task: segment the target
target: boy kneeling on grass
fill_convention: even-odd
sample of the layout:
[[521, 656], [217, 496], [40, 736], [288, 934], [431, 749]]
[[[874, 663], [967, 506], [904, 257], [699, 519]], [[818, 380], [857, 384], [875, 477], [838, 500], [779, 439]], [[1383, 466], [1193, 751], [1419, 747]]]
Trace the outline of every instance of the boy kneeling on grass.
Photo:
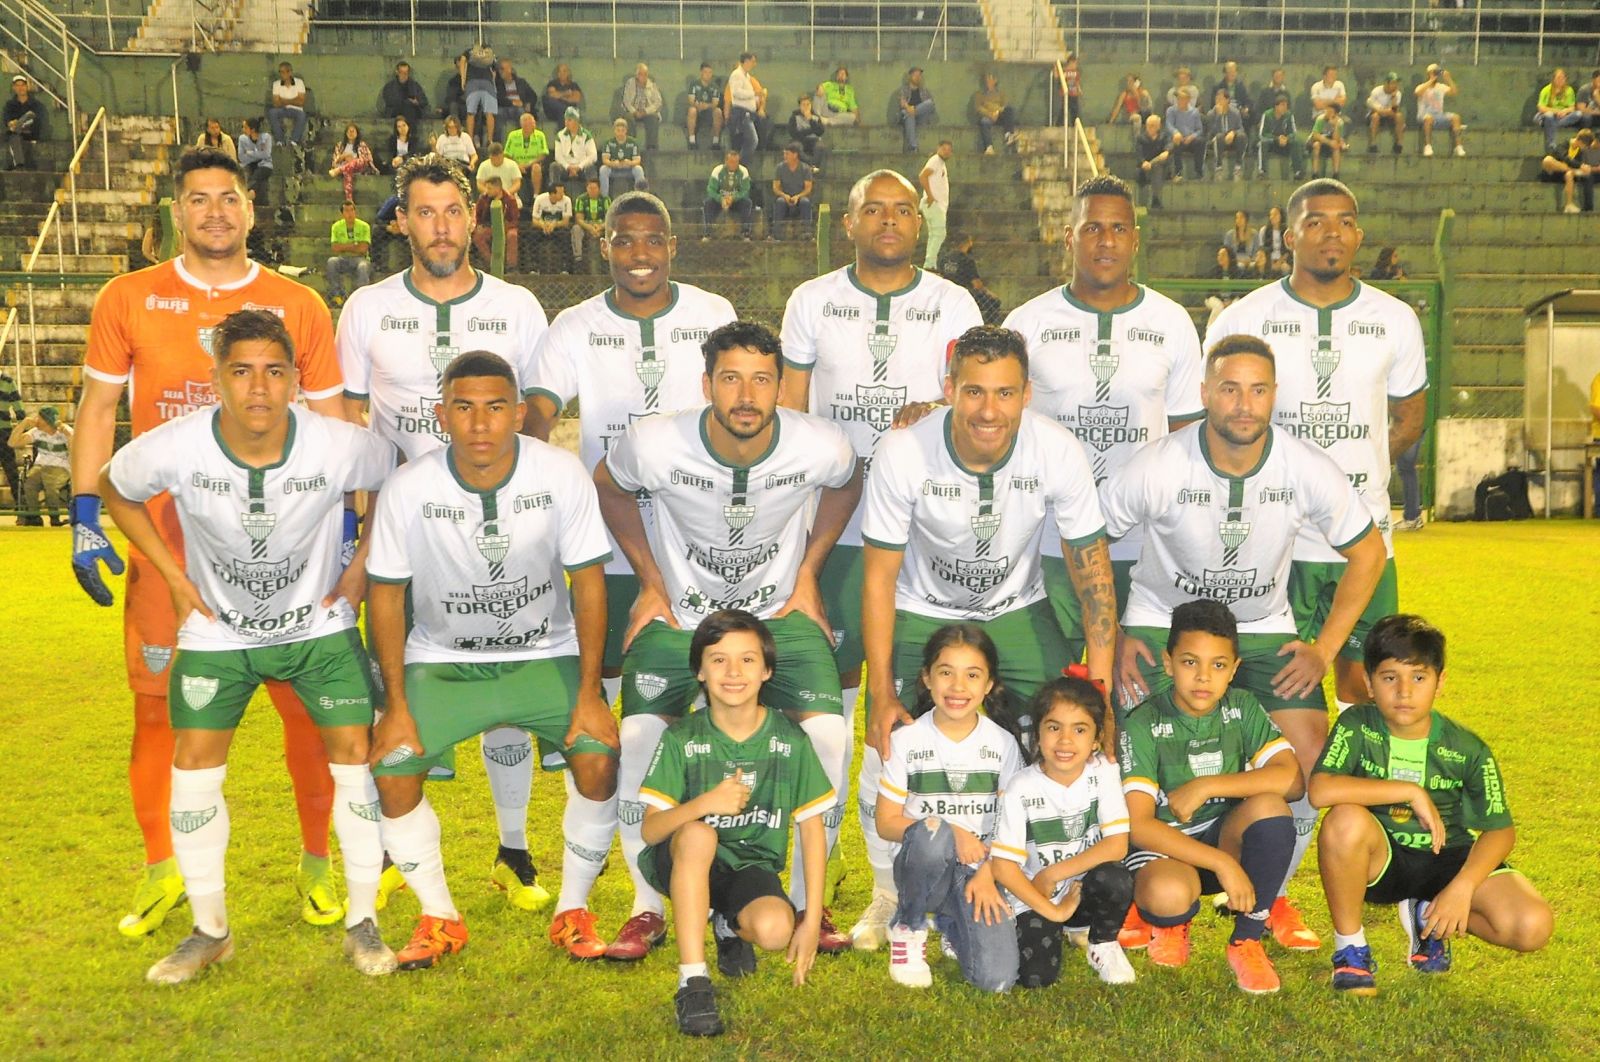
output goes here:
[[1364, 666], [1373, 702], [1346, 709], [1335, 724], [1309, 782], [1309, 799], [1316, 808], [1329, 808], [1318, 839], [1319, 868], [1335, 930], [1332, 987], [1358, 996], [1376, 995], [1375, 963], [1362, 926], [1363, 903], [1396, 904], [1408, 938], [1410, 967], [1422, 973], [1444, 973], [1451, 967], [1449, 939], [1469, 933], [1496, 945], [1527, 953], [1544, 947], [1553, 931], [1552, 909], [1526, 878], [1505, 863], [1515, 843], [1515, 831], [1496, 760], [1479, 737], [1432, 708], [1444, 679], [1445, 636], [1420, 616], [1400, 614], [1381, 619], [1372, 629], [1364, 647]]
[[646, 810], [641, 834], [648, 847], [641, 855], [640, 870], [654, 888], [671, 896], [680, 962], [676, 1012], [681, 1033], [711, 1037], [724, 1031], [705, 961], [704, 930], [712, 922], [719, 971], [728, 979], [752, 974], [757, 966], [754, 945], [771, 952], [786, 948], [796, 985], [802, 984], [816, 956], [823, 906], [813, 903], [800, 923], [779, 879], [789, 853], [791, 819], [800, 831], [807, 895], [823, 896], [827, 849], [822, 817], [837, 797], [804, 730], [785, 715], [760, 705], [761, 685], [772, 677], [776, 654], [773, 637], [765, 624], [746, 611], [725, 609], [708, 616], [694, 632], [688, 660], [706, 694], [707, 710], [693, 712], [666, 728], [640, 790]]

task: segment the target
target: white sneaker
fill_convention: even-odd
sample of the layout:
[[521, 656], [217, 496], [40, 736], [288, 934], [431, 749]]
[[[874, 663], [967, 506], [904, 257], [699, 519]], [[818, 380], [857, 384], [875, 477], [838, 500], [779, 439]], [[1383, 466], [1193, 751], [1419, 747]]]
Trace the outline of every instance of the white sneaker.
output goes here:
[[995, 155], [995, 150], [992, 144], [984, 149], [983, 155], [987, 156], [991, 156]]
[[1124, 951], [1118, 942], [1114, 940], [1105, 943], [1091, 944], [1086, 951], [1087, 962], [1105, 984], [1130, 984], [1136, 980], [1135, 972], [1128, 960]]
[[872, 900], [849, 933], [854, 950], [875, 951], [887, 943], [889, 926], [897, 905], [897, 897], [882, 890], [874, 890]]
[[146, 974], [147, 980], [153, 983], [173, 985], [189, 981], [210, 965], [227, 961], [234, 956], [234, 944], [231, 933], [219, 938], [210, 936], [196, 929], [182, 941], [172, 953], [150, 967]]
[[1394, 524], [1394, 529], [1398, 531], [1417, 531], [1423, 529], [1425, 525], [1425, 519], [1420, 516], [1413, 520], [1407, 520], [1403, 519]]
[[1577, 214], [1581, 212], [1580, 208], [1574, 203], [1567, 203], [1563, 209], [1563, 212], [1567, 214]]
[[347, 928], [342, 949], [358, 971], [369, 976], [381, 976], [395, 972], [398, 967], [396, 958], [392, 950], [385, 944], [373, 919], [369, 918]]
[[931, 986], [932, 980], [931, 971], [926, 961], [925, 948], [927, 933], [925, 929], [913, 930], [904, 925], [893, 925], [888, 930], [890, 961], [889, 968], [891, 979], [896, 983], [910, 987], [926, 988]]
[[1430, 144], [1423, 146], [1422, 155], [1424, 157], [1433, 157], [1434, 153], [1433, 146]]
[[1454, 149], [1454, 155], [1457, 157], [1465, 157], [1466, 153], [1463, 145], [1457, 144]]
[[959, 955], [949, 937], [941, 934], [940, 939], [941, 951], [943, 956], [950, 959], [959, 961]]

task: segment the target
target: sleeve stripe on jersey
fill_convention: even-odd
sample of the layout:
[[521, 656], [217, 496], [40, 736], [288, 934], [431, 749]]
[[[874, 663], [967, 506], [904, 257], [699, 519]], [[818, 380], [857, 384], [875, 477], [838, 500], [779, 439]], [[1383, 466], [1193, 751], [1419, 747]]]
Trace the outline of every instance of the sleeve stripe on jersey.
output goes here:
[[1131, 824], [1129, 818], [1121, 818], [1108, 823], [1101, 823], [1100, 828], [1103, 836], [1109, 836], [1123, 833], [1127, 833], [1131, 831]]
[[345, 388], [342, 393], [344, 398], [364, 402], [369, 400], [369, 394], [353, 391]]
[[1026, 851], [999, 844], [998, 842], [991, 842], [991, 855], [1001, 857], [1019, 863], [1026, 863], [1027, 857]]
[[367, 578], [371, 581], [386, 584], [395, 585], [399, 585], [411, 582], [411, 576], [398, 577], [381, 575], [370, 570], [370, 567], [367, 572]]
[[1293, 748], [1288, 741], [1282, 738], [1278, 738], [1269, 742], [1259, 750], [1251, 762], [1251, 768], [1258, 769], [1264, 767], [1274, 756], [1285, 751], [1293, 752]]
[[1102, 526], [1090, 535], [1066, 540], [1067, 545], [1076, 549], [1084, 548], [1098, 541], [1108, 539], [1106, 528]]
[[1429, 383], [1425, 380], [1422, 385], [1411, 392], [1404, 394], [1397, 395], [1391, 394], [1387, 397], [1392, 401], [1401, 401], [1413, 397], [1426, 391], [1429, 387]]
[[110, 384], [125, 384], [131, 375], [127, 373], [119, 374], [113, 374], [85, 365], [83, 370], [87, 376], [93, 379]]
[[567, 405], [560, 396], [546, 388], [535, 386], [523, 390], [524, 398], [530, 398], [541, 396], [548, 398], [556, 406], [558, 414]]
[[574, 565], [564, 566], [564, 570], [570, 574], [598, 564], [605, 564], [610, 562], [613, 558], [613, 554], [609, 550], [603, 554], [589, 560]]
[[886, 781], [880, 780], [880, 790], [886, 792], [895, 797], [903, 804], [908, 796], [907, 791], [899, 788]]
[[830, 810], [837, 801], [837, 793], [831, 786], [827, 793], [795, 809], [791, 817], [793, 822], [798, 823]]
[[1334, 545], [1335, 550], [1341, 552], [1352, 547], [1369, 533], [1375, 527], [1369, 518], [1362, 531], [1345, 543]]
[[863, 536], [863, 542], [875, 548], [893, 552], [903, 552], [906, 550], [908, 543], [893, 544], [864, 535]]
[[784, 355], [782, 359], [786, 367], [790, 367], [800, 371], [810, 372], [814, 367], [815, 362], [801, 362]]
[[305, 399], [314, 401], [339, 396], [346, 393], [341, 385], [318, 391], [302, 391]]
[[678, 802], [662, 793], [652, 789], [640, 787], [641, 801], [660, 810], [670, 810], [678, 806]]
[[1159, 788], [1153, 780], [1135, 776], [1123, 779], [1123, 793], [1139, 792], [1154, 798], [1158, 796]]

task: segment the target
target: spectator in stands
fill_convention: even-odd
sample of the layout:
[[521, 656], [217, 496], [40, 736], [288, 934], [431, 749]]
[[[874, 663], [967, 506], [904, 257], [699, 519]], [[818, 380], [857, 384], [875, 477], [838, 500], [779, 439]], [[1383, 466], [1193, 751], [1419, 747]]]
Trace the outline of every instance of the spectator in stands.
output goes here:
[[767, 239], [780, 239], [786, 236], [785, 230], [793, 228], [790, 222], [810, 223], [813, 218], [814, 169], [802, 159], [802, 145], [796, 140], [784, 146], [782, 163], [777, 166], [772, 184], [773, 211]]
[[352, 277], [356, 288], [370, 283], [370, 269], [369, 254], [371, 243], [371, 233], [369, 224], [357, 216], [356, 203], [347, 197], [342, 206], [340, 218], [333, 223], [330, 232], [330, 256], [327, 260], [325, 272], [330, 304], [342, 307], [346, 297], [346, 281]]
[[740, 221], [743, 237], [748, 241], [753, 233], [754, 217], [754, 205], [751, 199], [752, 182], [748, 170], [741, 163], [741, 154], [734, 149], [725, 153], [724, 162], [713, 168], [708, 178], [703, 205], [703, 219], [706, 229], [701, 242], [709, 241], [711, 228], [719, 217], [729, 213]]
[[37, 414], [22, 421], [13, 428], [7, 441], [10, 448], [33, 444], [32, 464], [23, 483], [21, 498], [17, 505], [17, 525], [43, 527], [43, 514], [48, 511], [51, 527], [66, 526], [70, 476], [69, 453], [72, 433], [72, 427], [60, 422], [60, 411], [55, 406], [44, 406]]
[[1255, 127], [1256, 107], [1247, 85], [1240, 74], [1237, 61], [1229, 60], [1224, 63], [1221, 76], [1207, 88], [1206, 98], [1214, 99], [1217, 91], [1225, 91], [1239, 114], [1246, 130]]
[[1367, 98], [1369, 133], [1368, 154], [1376, 154], [1379, 150], [1377, 140], [1380, 129], [1385, 123], [1389, 125], [1393, 139], [1392, 149], [1394, 154], [1401, 155], [1405, 123], [1402, 92], [1398, 73], [1390, 70], [1382, 84], [1375, 86]]
[[789, 137], [801, 145], [801, 156], [808, 166], [820, 174], [823, 161], [823, 139], [826, 129], [825, 122], [815, 113], [813, 97], [808, 94], [801, 94], [797, 99], [796, 109], [790, 115], [787, 126]]
[[8, 99], [0, 113], [0, 121], [4, 128], [8, 157], [6, 169], [33, 169], [35, 164], [34, 145], [40, 136], [45, 113], [39, 102], [31, 96], [31, 84], [25, 75], [17, 74], [12, 77], [12, 98]]
[[1556, 152], [1548, 153], [1541, 159], [1541, 179], [1563, 182], [1564, 188], [1564, 213], [1579, 213], [1580, 209], [1575, 200], [1575, 187], [1581, 187], [1582, 211], [1594, 210], [1594, 175], [1600, 171], [1600, 140], [1593, 129], [1581, 129], [1570, 139], [1565, 147]]
[[[1256, 274], [1247, 261], [1238, 257], [1227, 244], [1218, 247], [1216, 254], [1212, 277], [1218, 279], [1236, 280], [1253, 278]], [[1224, 294], [1224, 304], [1237, 296], [1236, 291]]]
[[343, 136], [333, 153], [328, 176], [342, 177], [345, 200], [354, 200], [354, 177], [359, 174], [376, 174], [378, 170], [369, 146], [362, 137], [358, 126], [353, 122], [346, 125]]
[[1290, 98], [1286, 93], [1272, 96], [1272, 105], [1262, 116], [1256, 139], [1258, 176], [1267, 177], [1266, 160], [1271, 155], [1287, 160], [1294, 180], [1301, 180], [1305, 172], [1303, 147], [1294, 117], [1290, 109]]
[[825, 125], [860, 125], [860, 112], [854, 88], [849, 82], [849, 70], [842, 65], [835, 70], [831, 79], [821, 83], [816, 94], [816, 109]]
[[476, 185], [480, 195], [488, 194], [487, 182], [492, 178], [500, 180], [503, 192], [510, 194], [515, 201], [522, 190], [522, 170], [515, 162], [506, 156], [503, 144], [497, 141], [490, 144], [487, 157], [481, 161], [475, 172]]
[[581, 125], [581, 114], [577, 108], [569, 106], [563, 114], [563, 127], [555, 135], [554, 156], [555, 168], [572, 186], [577, 187], [591, 177], [598, 177], [599, 153], [594, 139], [587, 129]]
[[502, 126], [518, 121], [521, 115], [538, 109], [539, 97], [532, 85], [524, 78], [517, 74], [513, 63], [510, 59], [500, 58], [498, 66], [498, 118]]
[[558, 168], [550, 178], [550, 189], [537, 197], [532, 205], [530, 223], [532, 230], [535, 267], [538, 272], [550, 272], [549, 262], [552, 251], [557, 259], [556, 269], [563, 274], [571, 271], [571, 241], [568, 230], [572, 227], [574, 216], [573, 199], [565, 194], [566, 176]]
[[575, 109], [581, 112], [584, 102], [583, 92], [579, 84], [573, 79], [570, 65], [563, 62], [558, 64], [552, 77], [545, 86], [543, 106], [546, 125], [558, 126], [562, 123], [567, 112]]
[[758, 119], [765, 119], [768, 91], [752, 74], [759, 60], [755, 52], [746, 51], [740, 54], [738, 65], [729, 73], [724, 90], [724, 126], [727, 132], [729, 149], [738, 151], [742, 158], [753, 159], [761, 141]]
[[1225, 232], [1221, 246], [1230, 252], [1236, 265], [1246, 268], [1250, 275], [1263, 275], [1266, 264], [1259, 231], [1250, 227], [1247, 211], [1240, 210], [1235, 212], [1233, 226]]
[[[1073, 51], [1068, 53], [1063, 63], [1062, 70], [1066, 83], [1064, 100], [1068, 125], [1072, 125], [1081, 119], [1081, 104], [1082, 88], [1078, 57]], [[1061, 89], [1058, 82], [1057, 89]]]
[[1191, 107], [1197, 114], [1201, 111], [1200, 94], [1200, 87], [1193, 82], [1192, 71], [1188, 66], [1182, 66], [1175, 71], [1175, 83], [1166, 91], [1166, 100], [1169, 108], [1176, 106], [1179, 96], [1187, 96]]
[[1367, 276], [1372, 280], [1403, 280], [1407, 278], [1403, 265], [1399, 259], [1397, 249], [1392, 246], [1386, 246], [1380, 249], [1372, 269]]
[[1347, 102], [1345, 85], [1338, 77], [1338, 66], [1331, 65], [1324, 67], [1322, 78], [1311, 85], [1309, 92], [1313, 116], [1318, 117], [1329, 105], [1336, 105], [1342, 111]]
[[491, 260], [493, 228], [493, 205], [499, 203], [502, 211], [504, 234], [504, 262], [506, 271], [516, 270], [518, 262], [518, 221], [521, 211], [520, 203], [514, 193], [508, 190], [499, 176], [492, 175], [480, 181], [481, 194], [474, 207], [474, 226], [473, 241], [482, 261], [487, 265]]
[[[499, 106], [498, 61], [492, 48], [481, 40], [466, 52], [465, 96], [466, 132], [477, 147], [493, 141]], [[481, 114], [483, 121], [482, 140], [478, 137], [478, 118]]]
[[1600, 68], [1592, 72], [1590, 82], [1578, 90], [1576, 96], [1577, 108], [1584, 118], [1585, 127], [1594, 128], [1600, 125]]
[[709, 116], [712, 136], [710, 143], [719, 147], [723, 122], [722, 101], [723, 85], [715, 78], [712, 64], [702, 61], [696, 81], [689, 88], [686, 107], [686, 132], [688, 146], [692, 149], [698, 146], [698, 137]]
[[224, 131], [220, 120], [210, 117], [195, 142], [194, 147], [209, 147], [220, 151], [229, 157], [238, 160], [234, 139]]
[[446, 84], [444, 100], [439, 110], [440, 118], [455, 117], [458, 123], [464, 123], [466, 118], [466, 95], [467, 57], [464, 51], [454, 60], [454, 72]]
[[953, 152], [953, 143], [948, 140], [941, 140], [934, 154], [930, 156], [919, 173], [918, 183], [923, 193], [920, 204], [924, 221], [923, 226], [927, 241], [923, 268], [931, 270], [935, 268], [946, 233], [946, 224], [951, 200], [947, 163]]
[[898, 103], [903, 133], [903, 149], [910, 153], [918, 152], [918, 128], [924, 124], [931, 124], [937, 121], [937, 113], [932, 93], [924, 84], [923, 70], [919, 67], [912, 67], [907, 72], [902, 82], [898, 96]]
[[428, 111], [429, 101], [421, 84], [413, 78], [409, 62], [402, 61], [396, 64], [394, 76], [384, 86], [381, 92], [381, 101], [384, 117], [391, 119], [404, 118], [409, 126], [420, 136], [423, 128], [423, 120]]
[[307, 123], [305, 108], [307, 100], [307, 88], [305, 82], [294, 74], [292, 66], [289, 62], [281, 62], [278, 67], [278, 78], [272, 86], [271, 95], [273, 104], [267, 113], [269, 123], [276, 138], [291, 145], [298, 152], [303, 149]]
[[371, 259], [376, 272], [387, 275], [395, 271], [391, 263], [391, 249], [397, 246], [406, 249], [406, 261], [409, 261], [408, 237], [398, 218], [399, 196], [392, 193], [380, 206], [375, 216], [375, 227], [372, 232]]
[[997, 77], [992, 71], [985, 71], [982, 75], [980, 88], [974, 95], [973, 104], [977, 119], [983, 153], [987, 156], [994, 155], [994, 129], [996, 125], [1001, 127], [1004, 137], [1003, 145], [1010, 146], [1016, 142], [1016, 124], [1014, 111], [1009, 104], [1006, 94], [1000, 89]]
[[605, 218], [613, 199], [602, 191], [600, 180], [592, 179], [586, 182], [584, 194], [573, 199], [573, 224], [571, 234], [571, 249], [574, 269], [581, 269], [584, 258], [585, 242], [592, 242], [597, 248], [604, 237]]
[[1565, 127], [1585, 124], [1585, 115], [1577, 110], [1575, 89], [1568, 83], [1566, 71], [1559, 67], [1554, 69], [1551, 81], [1541, 89], [1537, 101], [1535, 122], [1543, 127], [1545, 138], [1545, 153], [1550, 154], [1556, 150], [1557, 130]]
[[444, 132], [436, 137], [433, 146], [434, 152], [457, 163], [470, 172], [475, 172], [478, 161], [478, 154], [471, 138], [461, 131], [460, 124], [453, 114], [444, 120]]
[[1322, 156], [1326, 152], [1331, 159], [1333, 178], [1339, 179], [1343, 151], [1349, 147], [1344, 137], [1344, 121], [1341, 105], [1329, 101], [1315, 117], [1307, 142], [1310, 152], [1312, 169], [1318, 177], [1323, 176]]
[[505, 153], [519, 168], [523, 174], [525, 194], [520, 198], [529, 199], [542, 189], [545, 160], [551, 155], [545, 133], [539, 128], [537, 116], [531, 112], [524, 112], [519, 118], [520, 127], [512, 131], [505, 144]]
[[969, 233], [956, 232], [940, 252], [937, 271], [948, 280], [967, 289], [977, 303], [985, 324], [999, 325], [1003, 319], [1003, 308], [1001, 302], [987, 287], [979, 272], [973, 253], [975, 240]]
[[1448, 70], [1435, 63], [1427, 66], [1425, 80], [1413, 90], [1418, 104], [1418, 119], [1422, 130], [1423, 142], [1422, 156], [1433, 157], [1432, 133], [1436, 124], [1447, 124], [1451, 130], [1454, 156], [1461, 157], [1466, 154], [1462, 140], [1462, 124], [1458, 113], [1446, 111], [1445, 102], [1447, 98], [1457, 95], [1457, 86]]
[[1183, 180], [1184, 160], [1190, 160], [1196, 177], [1202, 177], [1206, 143], [1204, 135], [1204, 123], [1201, 114], [1191, 105], [1192, 95], [1186, 91], [1179, 91], [1175, 97], [1176, 102], [1168, 107], [1164, 123], [1170, 139], [1174, 182]]
[[273, 172], [272, 150], [274, 145], [271, 134], [263, 131], [261, 119], [256, 117], [242, 119], [240, 136], [236, 139], [237, 159], [245, 173], [247, 187], [251, 193], [256, 209], [263, 209], [269, 206], [270, 182]]
[[1107, 119], [1107, 124], [1128, 123], [1141, 127], [1145, 126], [1146, 118], [1154, 113], [1153, 101], [1148, 91], [1143, 87], [1141, 78], [1137, 74], [1129, 73]]
[[1219, 88], [1214, 95], [1214, 105], [1204, 118], [1205, 134], [1209, 150], [1214, 157], [1215, 175], [1217, 180], [1223, 180], [1231, 169], [1233, 180], [1242, 180], [1247, 143], [1247, 135], [1242, 116], [1226, 90]]
[[26, 420], [20, 392], [15, 379], [7, 369], [0, 369], [0, 439], [5, 440], [0, 446], [0, 467], [7, 485], [12, 508], [20, 511], [21, 503], [21, 481], [15, 455], [16, 449], [9, 440], [15, 426]]
[[410, 122], [404, 115], [394, 118], [393, 127], [376, 160], [382, 173], [396, 173], [407, 158], [416, 153], [422, 153], [420, 135], [415, 132]]
[[1144, 119], [1144, 123], [1135, 139], [1135, 149], [1138, 162], [1137, 183], [1150, 189], [1148, 205], [1152, 210], [1162, 208], [1161, 190], [1170, 173], [1171, 167], [1172, 141], [1162, 128], [1161, 115], [1151, 114]]
[[631, 178], [633, 188], [640, 189], [646, 187], [642, 156], [638, 143], [629, 136], [629, 126], [626, 118], [617, 118], [613, 124], [613, 138], [606, 143], [600, 158], [599, 183], [602, 195], [610, 199], [613, 176], [626, 176]]
[[1264, 275], [1288, 275], [1292, 266], [1292, 254], [1286, 242], [1284, 216], [1282, 209], [1277, 206], [1271, 206], [1268, 211], [1267, 222], [1259, 229], [1258, 242], [1266, 261]]
[[1256, 96], [1255, 103], [1257, 113], [1264, 117], [1272, 108], [1275, 101], [1280, 96], [1290, 101], [1292, 110], [1292, 91], [1286, 80], [1286, 70], [1282, 67], [1276, 67], [1271, 72], [1269, 82]]
[[634, 75], [624, 82], [622, 92], [623, 116], [629, 119], [634, 130], [643, 132], [645, 150], [655, 151], [659, 145], [659, 132], [664, 101], [660, 88], [650, 75], [648, 64], [641, 62], [636, 65]]

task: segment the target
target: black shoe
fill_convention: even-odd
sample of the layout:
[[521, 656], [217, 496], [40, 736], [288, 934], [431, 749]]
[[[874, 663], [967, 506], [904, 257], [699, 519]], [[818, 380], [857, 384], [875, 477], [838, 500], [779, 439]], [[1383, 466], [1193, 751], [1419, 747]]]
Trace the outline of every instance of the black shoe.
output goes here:
[[1163, 205], [1160, 199], [1153, 199], [1150, 205], [1150, 209], [1162, 209]]
[[[714, 927], [718, 971], [726, 978], [734, 979], [750, 975], [756, 971], [757, 961], [753, 945], [736, 935], [723, 936], [720, 931], [724, 926], [720, 924]], [[722, 921], [719, 915], [717, 922]]]
[[1399, 142], [1393, 144], [1392, 148], [1393, 154], [1398, 155], [1403, 154], [1403, 147]]
[[1378, 154], [1379, 149], [1376, 143], [1370, 143], [1366, 153], [1371, 154]]
[[512, 870], [519, 882], [525, 886], [533, 885], [537, 877], [537, 871], [532, 861], [529, 851], [500, 845], [497, 849], [495, 864], [503, 864]]
[[725, 1029], [717, 1009], [714, 990], [710, 978], [703, 976], [695, 976], [679, 989], [675, 997], [675, 1008], [679, 1031], [685, 1035], [706, 1037], [720, 1035]]

